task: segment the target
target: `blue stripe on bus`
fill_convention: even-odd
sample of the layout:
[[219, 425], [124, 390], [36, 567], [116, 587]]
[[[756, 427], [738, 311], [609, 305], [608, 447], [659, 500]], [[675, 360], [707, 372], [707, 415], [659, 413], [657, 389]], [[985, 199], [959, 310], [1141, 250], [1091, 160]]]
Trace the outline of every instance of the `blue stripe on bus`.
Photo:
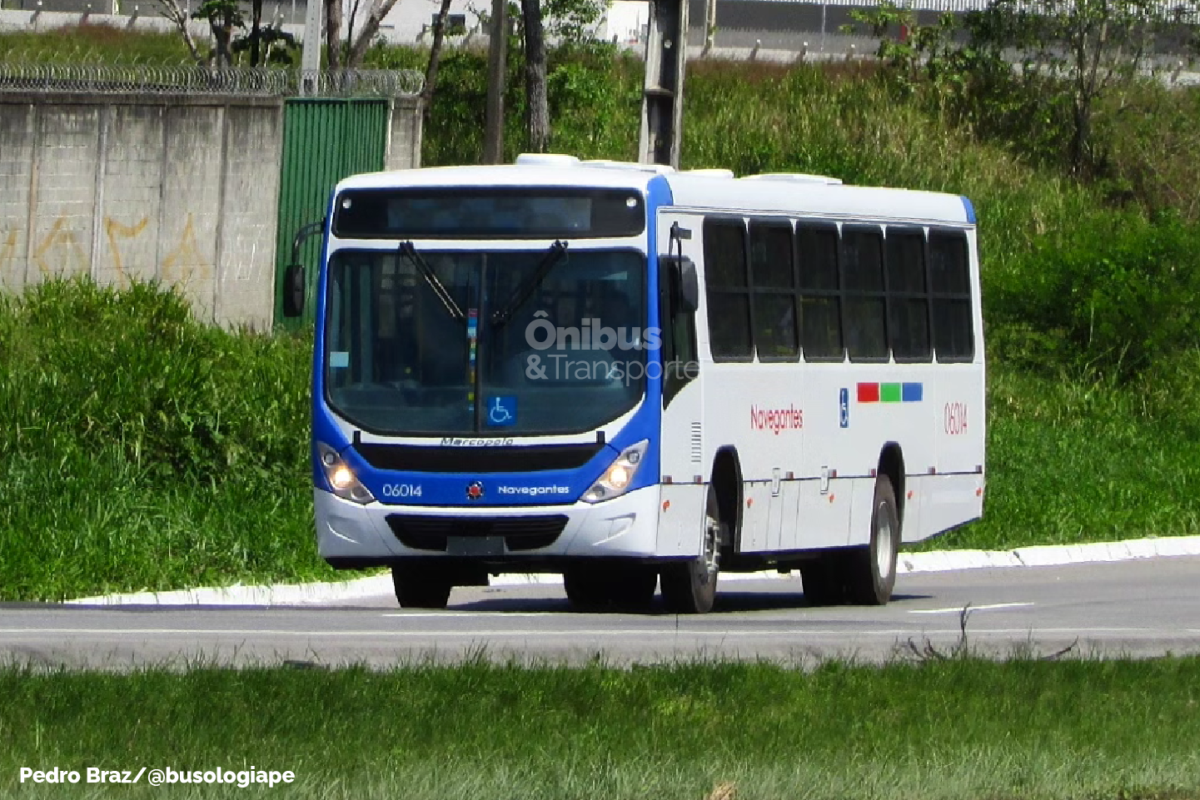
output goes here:
[[965, 209], [968, 223], [972, 224], [976, 224], [976, 215], [971, 201], [966, 196], [960, 196]]
[[902, 383], [902, 402], [921, 402], [923, 398], [923, 383]]

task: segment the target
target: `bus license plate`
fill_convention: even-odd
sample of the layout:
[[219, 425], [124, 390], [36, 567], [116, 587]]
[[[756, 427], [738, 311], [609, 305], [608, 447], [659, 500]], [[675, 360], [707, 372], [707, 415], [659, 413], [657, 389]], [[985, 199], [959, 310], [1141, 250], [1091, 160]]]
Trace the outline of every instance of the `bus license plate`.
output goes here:
[[504, 555], [504, 537], [494, 536], [481, 537], [477, 536], [448, 536], [447, 541], [447, 554], [458, 556], [495, 556]]

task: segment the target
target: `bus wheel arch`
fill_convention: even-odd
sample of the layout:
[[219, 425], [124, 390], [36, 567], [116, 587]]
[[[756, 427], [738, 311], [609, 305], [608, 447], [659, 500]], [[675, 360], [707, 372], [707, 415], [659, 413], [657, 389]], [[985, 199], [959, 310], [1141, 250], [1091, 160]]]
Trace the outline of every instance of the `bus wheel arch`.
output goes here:
[[711, 477], [711, 483], [716, 492], [721, 521], [724, 526], [725, 539], [721, 542], [724, 550], [731, 551], [735, 550], [740, 540], [744, 491], [740, 461], [735, 446], [724, 446], [717, 451], [714, 459]]
[[899, 444], [895, 442], [887, 442], [882, 449], [878, 464], [877, 475], [883, 475], [888, 477], [894, 490], [897, 514], [901, 525], [903, 525], [906, 501], [905, 468], [902, 450]]

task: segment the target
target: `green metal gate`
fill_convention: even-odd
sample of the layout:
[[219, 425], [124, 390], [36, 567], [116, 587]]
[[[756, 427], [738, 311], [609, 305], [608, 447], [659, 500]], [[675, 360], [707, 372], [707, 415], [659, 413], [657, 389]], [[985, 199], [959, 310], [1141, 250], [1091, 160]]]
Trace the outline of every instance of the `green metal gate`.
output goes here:
[[[384, 99], [319, 99], [297, 98], [288, 100], [285, 105], [283, 151], [276, 246], [275, 319], [283, 322], [282, 289], [284, 271], [291, 260], [294, 235], [302, 225], [320, 220], [326, 214], [331, 190], [340, 179], [356, 173], [378, 171], [384, 168], [389, 129], [389, 101]], [[300, 263], [305, 264], [308, 283], [304, 323], [313, 320], [320, 248], [320, 236], [313, 236], [302, 246]]]

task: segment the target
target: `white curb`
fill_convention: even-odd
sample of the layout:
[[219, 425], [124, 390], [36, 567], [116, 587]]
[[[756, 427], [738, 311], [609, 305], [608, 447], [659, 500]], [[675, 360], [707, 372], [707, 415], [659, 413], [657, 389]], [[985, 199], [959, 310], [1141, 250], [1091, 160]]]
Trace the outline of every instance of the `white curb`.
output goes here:
[[[900, 553], [897, 571], [902, 574], [989, 568], [1051, 566], [1086, 563], [1111, 562], [1159, 557], [1200, 556], [1200, 535], [1072, 545], [1035, 546], [1005, 551], [970, 550]], [[247, 586], [241, 585], [173, 591], [118, 594], [69, 600], [67, 604], [88, 605], [155, 605], [188, 606], [194, 605], [261, 606], [302, 605], [351, 601], [392, 595], [393, 589], [390, 575], [382, 574], [348, 581], [266, 586]], [[501, 575], [491, 580], [493, 586], [544, 584], [562, 584], [558, 574]], [[721, 581], [764, 579], [798, 579], [798, 573], [785, 574], [769, 572], [721, 575]]]

